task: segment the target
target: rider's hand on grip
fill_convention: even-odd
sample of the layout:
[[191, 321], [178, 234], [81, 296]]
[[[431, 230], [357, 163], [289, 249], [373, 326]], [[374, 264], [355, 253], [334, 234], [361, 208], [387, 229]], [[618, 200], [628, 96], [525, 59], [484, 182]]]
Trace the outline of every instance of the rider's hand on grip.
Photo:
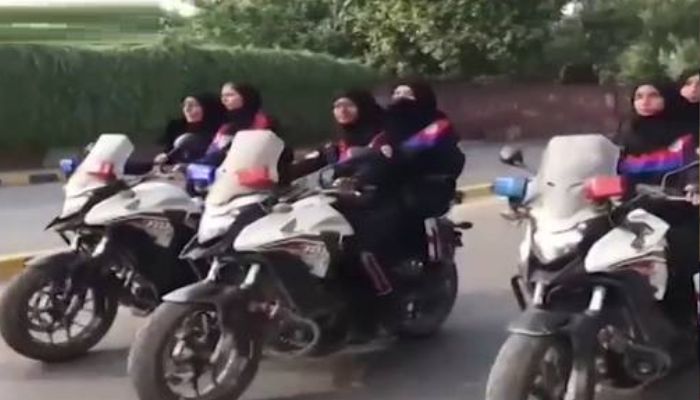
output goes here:
[[686, 194], [686, 198], [688, 202], [692, 204], [693, 206], [697, 206], [700, 205], [700, 189], [697, 184], [693, 184], [691, 185], [687, 185], [684, 190]]

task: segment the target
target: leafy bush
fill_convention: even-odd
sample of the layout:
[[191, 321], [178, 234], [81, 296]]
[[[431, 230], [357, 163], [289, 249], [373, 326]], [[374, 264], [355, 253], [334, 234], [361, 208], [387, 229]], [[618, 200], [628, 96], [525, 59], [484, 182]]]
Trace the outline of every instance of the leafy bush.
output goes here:
[[206, 90], [218, 91], [222, 82], [230, 80], [250, 82], [259, 86], [263, 94], [266, 109], [280, 121], [286, 136], [293, 143], [312, 142], [327, 134], [330, 123], [330, 104], [332, 93], [347, 86], [372, 86], [379, 77], [371, 70], [357, 63], [305, 52], [165, 44], [126, 47], [108, 46], [73, 46], [26, 44], [5, 44], [0, 46], [0, 141], [1, 148], [65, 146], [85, 143], [101, 132], [126, 132], [136, 141], [151, 141], [161, 132], [167, 119], [178, 114], [179, 101], [183, 95]]

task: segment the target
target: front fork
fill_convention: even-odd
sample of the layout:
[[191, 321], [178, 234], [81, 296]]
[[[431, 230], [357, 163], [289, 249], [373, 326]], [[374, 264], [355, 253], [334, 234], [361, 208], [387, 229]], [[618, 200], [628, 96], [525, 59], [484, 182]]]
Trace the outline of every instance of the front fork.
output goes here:
[[700, 326], [700, 273], [696, 273], [693, 278], [695, 291], [695, 296], [698, 315], [697, 316], [697, 322]]
[[[596, 372], [596, 359], [598, 352], [598, 334], [603, 326], [602, 321], [599, 317], [604, 305], [607, 294], [607, 287], [595, 285], [586, 312], [569, 315], [568, 322], [562, 321], [558, 318], [559, 322], [541, 332], [535, 332], [536, 335], [564, 334], [570, 338], [572, 349], [572, 366], [566, 387], [565, 400], [593, 400], [595, 396]], [[543, 282], [536, 282], [532, 296], [527, 302], [522, 281], [517, 275], [510, 281], [520, 307], [524, 309], [528, 308], [543, 309], [546, 302], [547, 285]], [[561, 316], [562, 314], [553, 313]]]
[[603, 307], [607, 293], [606, 286], [595, 286], [585, 313], [575, 315], [568, 327], [572, 345], [572, 367], [567, 386], [565, 400], [593, 400], [595, 396], [596, 374], [596, 359], [598, 352], [598, 334], [602, 328], [602, 322], [599, 317]]

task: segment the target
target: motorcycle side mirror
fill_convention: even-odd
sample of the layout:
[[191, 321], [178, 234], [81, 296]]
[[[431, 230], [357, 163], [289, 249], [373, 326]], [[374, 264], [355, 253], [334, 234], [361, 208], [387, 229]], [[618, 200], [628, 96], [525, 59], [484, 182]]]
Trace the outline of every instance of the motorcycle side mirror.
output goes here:
[[195, 134], [191, 133], [184, 133], [176, 138], [173, 144], [173, 148], [178, 150], [183, 149], [197, 145], [199, 141]]
[[176, 138], [171, 151], [167, 153], [167, 158], [170, 159], [178, 155], [181, 162], [186, 162], [190, 161], [191, 154], [195, 154], [204, 149], [207, 144], [202, 139], [202, 137], [193, 133], [184, 133]]
[[507, 146], [502, 147], [499, 153], [499, 158], [501, 162], [507, 165], [519, 167], [523, 167], [525, 166], [523, 153], [521, 149], [510, 145], [505, 145]]

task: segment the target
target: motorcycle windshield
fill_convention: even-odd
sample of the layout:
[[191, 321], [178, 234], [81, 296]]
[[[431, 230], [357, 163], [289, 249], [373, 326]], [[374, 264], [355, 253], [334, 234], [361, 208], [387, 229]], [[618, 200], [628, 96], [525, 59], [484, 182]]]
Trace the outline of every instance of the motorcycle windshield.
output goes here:
[[120, 134], [102, 134], [95, 143], [89, 153], [81, 163], [65, 185], [64, 190], [67, 197], [71, 197], [79, 195], [87, 191], [106, 185], [109, 180], [122, 178], [124, 172], [124, 168], [128, 158], [134, 150], [134, 146], [126, 135]]
[[279, 174], [277, 168], [278, 162], [285, 146], [283, 141], [273, 132], [268, 130], [247, 130], [237, 132], [233, 139], [229, 150], [225, 159], [216, 172], [215, 180], [206, 199], [206, 204], [215, 206], [223, 204], [238, 196], [258, 191], [272, 188], [279, 180]]
[[535, 180], [536, 199], [533, 205], [533, 215], [537, 218], [539, 226], [550, 231], [567, 230], [581, 222], [597, 216], [601, 212], [599, 207], [585, 197], [584, 188], [587, 180], [597, 176], [616, 176], [620, 151], [618, 147], [603, 135], [595, 134], [558, 136], [551, 139], [545, 150], [538, 174]]

